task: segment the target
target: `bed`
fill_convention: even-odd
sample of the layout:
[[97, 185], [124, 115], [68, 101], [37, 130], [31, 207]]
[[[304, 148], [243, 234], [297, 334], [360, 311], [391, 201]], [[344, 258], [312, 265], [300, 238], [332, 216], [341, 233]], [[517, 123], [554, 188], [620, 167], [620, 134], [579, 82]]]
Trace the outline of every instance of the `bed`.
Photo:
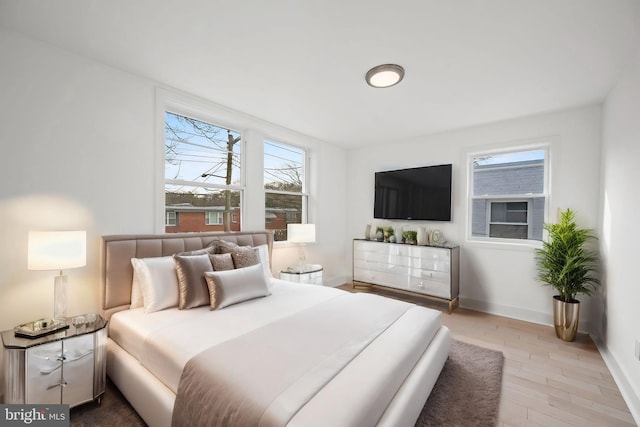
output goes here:
[[[158, 235], [119, 235], [103, 237], [101, 303], [103, 316], [108, 320], [107, 375], [149, 426], [198, 424], [217, 425], [360, 426], [364, 425], [413, 426], [447, 358], [450, 344], [450, 332], [440, 322], [440, 312], [370, 294], [356, 294], [328, 287], [287, 282], [271, 277], [270, 267], [273, 238], [269, 231], [221, 233], [182, 233]], [[210, 273], [210, 301], [220, 303], [234, 294], [216, 285], [264, 279], [266, 294], [232, 301], [226, 306], [212, 310], [208, 304], [181, 309], [175, 305], [148, 312], [135, 292], [133, 259], [154, 262], [185, 252], [201, 257], [201, 250], [221, 242], [254, 249], [261, 262], [258, 266]]]

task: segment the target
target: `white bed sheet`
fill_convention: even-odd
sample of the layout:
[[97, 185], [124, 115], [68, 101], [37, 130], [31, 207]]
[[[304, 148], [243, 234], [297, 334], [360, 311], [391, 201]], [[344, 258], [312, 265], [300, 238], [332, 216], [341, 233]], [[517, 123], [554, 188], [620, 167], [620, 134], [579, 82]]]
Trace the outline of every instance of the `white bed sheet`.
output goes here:
[[[213, 345], [240, 335], [278, 319], [285, 317], [332, 298], [344, 292], [333, 288], [287, 282], [273, 278], [270, 284], [271, 296], [259, 298], [218, 310], [210, 311], [208, 306], [187, 310], [180, 310], [173, 308], [146, 314], [142, 308], [122, 311], [112, 315], [109, 325], [109, 336], [121, 347], [137, 359], [147, 369], [151, 372], [175, 393], [177, 389], [182, 370], [187, 361], [196, 354]], [[155, 342], [154, 336], [172, 334], [176, 340], [171, 347]]]
[[[109, 327], [109, 335], [117, 344], [137, 359], [141, 365], [168, 387], [172, 392], [176, 393], [185, 364], [194, 356], [212, 345], [226, 341], [269, 323], [343, 294], [343, 290], [313, 285], [305, 285], [272, 279], [270, 296], [249, 301], [212, 312], [206, 307], [187, 310], [170, 309], [152, 313], [144, 313], [143, 309], [126, 310], [112, 315]], [[344, 370], [331, 388], [331, 393], [321, 393], [318, 397], [322, 405], [312, 406], [301, 412], [292, 425], [306, 425], [326, 407], [338, 407], [352, 398], [344, 395], [345, 390], [360, 389], [360, 394], [375, 393], [360, 402], [374, 402], [384, 408], [386, 404], [377, 400], [384, 394], [386, 399], [390, 399], [420, 356], [441, 327], [440, 312], [416, 306], [397, 326], [404, 330], [399, 334], [393, 334], [391, 330], [383, 334], [380, 340], [360, 355], [349, 368]], [[376, 376], [367, 375], [371, 367], [382, 363], [386, 368]], [[363, 389], [356, 384], [377, 378], [377, 387], [372, 383]], [[351, 414], [335, 412], [336, 420], [347, 421]], [[380, 392], [380, 381], [389, 383], [388, 392]], [[412, 328], [412, 324], [427, 324], [427, 326]], [[410, 354], [404, 353], [409, 347], [414, 347]]]

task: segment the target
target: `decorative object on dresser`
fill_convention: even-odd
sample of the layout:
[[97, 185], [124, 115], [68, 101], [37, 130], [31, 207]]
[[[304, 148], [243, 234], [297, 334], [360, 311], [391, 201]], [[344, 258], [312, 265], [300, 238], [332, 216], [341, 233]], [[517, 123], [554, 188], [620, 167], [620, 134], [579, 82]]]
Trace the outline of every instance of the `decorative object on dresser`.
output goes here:
[[67, 276], [63, 274], [62, 270], [67, 269], [81, 267], [86, 265], [86, 231], [30, 231], [28, 237], [28, 270], [59, 270], [60, 274], [54, 279], [54, 319], [66, 318], [67, 305]]
[[305, 264], [302, 269], [294, 268], [290, 268], [280, 272], [279, 279], [298, 283], [322, 285], [322, 279], [323, 269], [322, 265], [316, 264]]
[[436, 229], [437, 230], [431, 230], [429, 234], [429, 244], [434, 245], [440, 245], [445, 243], [444, 235], [441, 231]]
[[424, 246], [428, 244], [429, 244], [429, 235], [425, 227], [418, 227], [417, 231], [417, 235], [416, 239], [417, 245]]
[[451, 245], [433, 246], [393, 245], [356, 239], [353, 242], [353, 275], [354, 287], [377, 285], [415, 294], [438, 300], [447, 302], [450, 314], [459, 302], [459, 247]]
[[19, 331], [24, 325], [1, 333], [3, 345], [5, 404], [66, 404], [71, 407], [95, 400], [100, 401], [106, 386], [106, 368], [107, 322], [96, 313], [64, 319], [67, 329], [39, 337], [23, 337]]
[[417, 242], [417, 231], [411, 230], [407, 230], [402, 233], [403, 243], [411, 245], [415, 245]]

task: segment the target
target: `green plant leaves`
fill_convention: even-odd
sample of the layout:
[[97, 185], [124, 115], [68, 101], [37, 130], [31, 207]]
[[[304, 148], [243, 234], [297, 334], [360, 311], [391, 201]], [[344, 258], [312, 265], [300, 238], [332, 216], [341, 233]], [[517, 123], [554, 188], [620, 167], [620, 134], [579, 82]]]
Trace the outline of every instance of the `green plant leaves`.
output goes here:
[[544, 285], [551, 286], [557, 290], [562, 301], [570, 302], [575, 300], [576, 295], [580, 294], [591, 295], [600, 283], [596, 276], [598, 256], [596, 252], [585, 248], [587, 242], [595, 238], [592, 230], [579, 228], [575, 222], [575, 213], [570, 208], [560, 213], [560, 221], [555, 224], [545, 224], [544, 228], [548, 233], [548, 240], [543, 242], [543, 248], [536, 250], [538, 278]]

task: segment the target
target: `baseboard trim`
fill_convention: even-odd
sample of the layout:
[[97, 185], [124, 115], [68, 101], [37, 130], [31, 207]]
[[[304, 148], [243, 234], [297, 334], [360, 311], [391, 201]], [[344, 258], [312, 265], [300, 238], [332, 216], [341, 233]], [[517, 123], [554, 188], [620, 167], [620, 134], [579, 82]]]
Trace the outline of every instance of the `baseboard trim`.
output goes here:
[[[490, 302], [477, 300], [468, 298], [460, 297], [460, 307], [495, 315], [553, 327], [553, 316], [551, 312], [542, 312], [530, 310], [519, 307], [508, 306], [496, 304]], [[579, 332], [584, 333], [588, 333], [589, 329], [589, 321], [581, 318], [579, 326]], [[552, 307], [551, 300], [548, 307]]]
[[628, 381], [624, 371], [618, 363], [614, 355], [609, 351], [607, 346], [598, 338], [592, 334], [589, 334], [596, 345], [604, 361], [619, 389], [625, 401], [636, 424], [640, 425], [640, 397], [636, 392], [633, 387]]
[[496, 315], [534, 323], [552, 326], [553, 322], [551, 313], [546, 313], [525, 309], [519, 307], [507, 306], [497, 304], [489, 302], [462, 297], [460, 297], [460, 307]]

